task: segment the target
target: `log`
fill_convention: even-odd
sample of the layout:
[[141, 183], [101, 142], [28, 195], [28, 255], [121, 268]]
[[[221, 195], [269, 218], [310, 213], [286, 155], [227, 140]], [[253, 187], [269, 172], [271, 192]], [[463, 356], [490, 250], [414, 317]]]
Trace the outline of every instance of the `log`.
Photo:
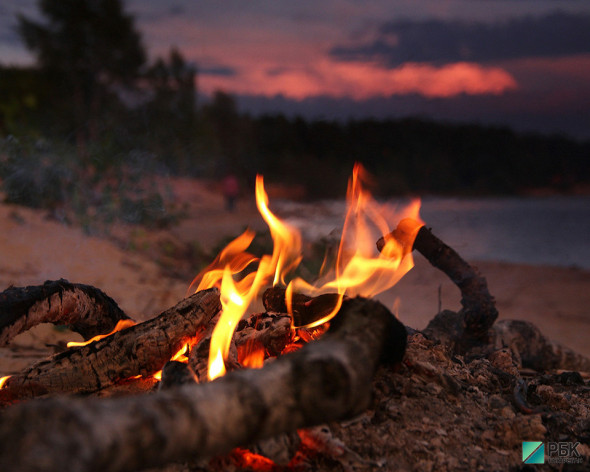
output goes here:
[[0, 470], [39, 471], [125, 471], [158, 466], [166, 463], [204, 458], [228, 452], [234, 448], [297, 429], [353, 417], [367, 408], [370, 402], [373, 376], [384, 352], [390, 360], [400, 362], [407, 342], [405, 329], [383, 305], [375, 301], [356, 298], [345, 302], [324, 337], [305, 346], [297, 352], [280, 357], [263, 368], [236, 371], [206, 384], [186, 386], [136, 397], [71, 399], [59, 398], [23, 403], [5, 410], [0, 415]]
[[[486, 279], [474, 267], [469, 264], [454, 250], [438, 238], [426, 227], [422, 226], [417, 233], [412, 247], [419, 252], [433, 265], [445, 273], [459, 287], [462, 297], [461, 301], [462, 307], [460, 311], [462, 321], [460, 327], [461, 331], [457, 343], [465, 350], [471, 345], [486, 342], [490, 329], [498, 316], [498, 312], [495, 306], [495, 302], [488, 289]], [[377, 247], [381, 252], [388, 237], [393, 237], [404, 244], [408, 239], [408, 234], [415, 230], [417, 223], [410, 219], [402, 219], [398, 227], [387, 236], [377, 241]]]
[[[334, 293], [324, 294], [312, 297], [299, 293], [294, 293], [292, 298], [293, 324], [294, 327], [303, 327], [311, 324], [329, 315], [340, 300], [341, 295]], [[270, 312], [284, 313], [288, 312], [285, 299], [286, 288], [279, 286], [274, 286], [264, 291], [262, 299], [264, 307]]]
[[71, 283], [64, 279], [54, 281], [46, 281], [42, 286], [10, 287], [0, 294], [0, 346], [5, 346], [17, 335], [41, 323], [50, 323], [64, 325], [83, 336], [86, 341], [97, 335], [109, 333], [113, 330], [119, 320], [130, 319], [119, 307], [116, 302], [102, 291], [90, 285]]
[[218, 289], [210, 289], [193, 295], [183, 300], [157, 317], [117, 332], [100, 340], [78, 348], [72, 348], [33, 365], [9, 378], [0, 392], [11, 397], [13, 392], [18, 391], [18, 396], [35, 396], [41, 393], [91, 393], [112, 385], [125, 379], [136, 376], [148, 376], [160, 370], [181, 347], [190, 339], [195, 337], [200, 329], [207, 325], [221, 308]]

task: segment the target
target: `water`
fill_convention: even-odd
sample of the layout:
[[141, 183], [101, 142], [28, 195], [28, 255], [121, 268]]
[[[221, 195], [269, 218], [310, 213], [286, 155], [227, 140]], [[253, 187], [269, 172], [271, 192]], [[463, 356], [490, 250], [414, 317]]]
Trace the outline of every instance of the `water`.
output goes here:
[[[441, 198], [426, 198], [422, 200], [421, 216], [434, 233], [468, 260], [491, 260], [538, 265], [573, 266], [590, 270], [590, 196], [554, 196], [550, 197], [480, 198], [476, 199]], [[288, 215], [289, 220], [301, 228], [305, 238], [311, 238], [326, 235], [341, 225], [344, 202], [325, 202], [303, 205], [283, 202], [281, 207]]]

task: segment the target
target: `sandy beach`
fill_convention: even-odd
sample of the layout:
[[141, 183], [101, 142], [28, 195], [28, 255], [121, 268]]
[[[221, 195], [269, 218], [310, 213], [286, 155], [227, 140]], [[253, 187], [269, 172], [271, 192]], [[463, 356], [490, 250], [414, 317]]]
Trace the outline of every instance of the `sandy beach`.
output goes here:
[[[138, 233], [136, 228], [114, 228], [111, 237], [88, 236], [79, 228], [62, 224], [49, 217], [46, 212], [10, 205], [0, 205], [0, 291], [12, 286], [38, 285], [47, 280], [65, 279], [98, 287], [114, 298], [124, 311], [134, 318], [144, 320], [173, 305], [186, 295], [191, 280], [167, 276], [148, 247], [140, 251], [121, 242]], [[590, 272], [577, 268], [538, 266], [493, 262], [470, 261], [487, 278], [490, 291], [495, 297], [501, 318], [526, 320], [534, 323], [549, 337], [590, 357], [590, 344], [587, 340], [590, 329]], [[253, 204], [241, 200], [235, 213], [225, 213], [221, 196], [212, 189], [188, 180], [180, 180], [174, 183], [175, 193], [185, 206], [187, 217], [174, 227], [149, 233], [141, 232], [144, 241], [166, 237], [173, 241], [191, 239], [207, 250], [213, 248], [221, 239], [237, 235], [247, 226], [260, 230], [264, 225]], [[397, 314], [405, 324], [419, 329], [424, 327], [440, 308], [459, 309], [459, 291], [445, 275], [433, 267], [420, 255], [416, 254], [414, 268], [392, 289], [378, 297], [392, 310], [399, 298]], [[19, 336], [8, 347], [0, 348], [0, 376], [15, 372], [29, 364], [31, 360], [50, 354], [57, 341], [72, 338], [72, 333], [59, 331], [51, 327], [42, 327]]]

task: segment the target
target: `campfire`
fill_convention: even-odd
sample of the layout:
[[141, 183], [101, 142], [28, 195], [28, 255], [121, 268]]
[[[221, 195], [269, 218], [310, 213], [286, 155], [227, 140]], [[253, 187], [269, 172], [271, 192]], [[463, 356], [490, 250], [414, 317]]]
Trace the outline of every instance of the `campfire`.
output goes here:
[[[67, 324], [86, 340], [67, 344], [69, 349], [0, 380], [0, 403], [5, 407], [0, 424], [0, 465], [3, 470], [133, 470], [176, 462], [191, 462], [195, 468], [274, 470], [303, 468], [316, 454], [350, 469], [352, 462], [363, 467], [383, 466], [373, 458], [364, 459], [322, 425], [354, 419], [373, 407], [372, 388], [376, 374], [395, 384], [395, 372], [405, 369], [429, 378], [452, 398], [460, 398], [469, 362], [488, 358], [511, 386], [515, 406], [524, 414], [538, 413], [536, 406], [530, 406], [521, 368], [590, 370], [590, 361], [567, 350], [555, 347], [529, 323], [495, 323], [498, 313], [484, 277], [426, 228], [420, 218], [418, 200], [401, 210], [377, 203], [365, 189], [366, 172], [357, 164], [349, 183], [346, 213], [338, 250], [331, 267], [327, 258], [315, 280], [305, 280], [296, 273], [302, 257], [302, 240], [298, 231], [272, 213], [261, 175], [256, 180], [256, 203], [273, 239], [273, 253], [257, 257], [248, 252], [255, 235], [250, 229], [238, 236], [191, 282], [188, 297], [156, 317], [139, 324], [129, 318], [111, 298], [95, 287], [58, 280], [37, 287], [9, 288], [0, 295], [0, 344], [7, 344], [13, 337], [39, 323]], [[462, 308], [457, 312], [441, 311], [421, 334], [407, 327], [372, 297], [392, 287], [413, 267], [412, 250], [418, 251], [433, 265], [447, 274], [462, 292]], [[460, 382], [435, 364], [448, 362], [447, 370], [465, 376]], [[265, 311], [258, 312], [251, 308], [261, 301]]]

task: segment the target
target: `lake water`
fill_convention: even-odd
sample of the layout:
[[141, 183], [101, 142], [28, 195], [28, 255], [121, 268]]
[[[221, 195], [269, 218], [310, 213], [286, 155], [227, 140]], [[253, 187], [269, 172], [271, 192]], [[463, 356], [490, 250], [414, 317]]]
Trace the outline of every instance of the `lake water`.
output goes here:
[[[590, 270], [590, 196], [554, 196], [549, 197], [460, 199], [456, 198], [426, 198], [422, 199], [421, 217], [437, 236], [456, 250], [466, 260], [491, 260], [531, 264], [543, 264], [559, 266], [574, 266]], [[289, 216], [289, 220], [299, 226], [306, 237], [312, 238], [328, 234], [341, 224], [344, 207], [344, 202], [324, 202], [303, 205], [285, 202], [280, 205]]]

